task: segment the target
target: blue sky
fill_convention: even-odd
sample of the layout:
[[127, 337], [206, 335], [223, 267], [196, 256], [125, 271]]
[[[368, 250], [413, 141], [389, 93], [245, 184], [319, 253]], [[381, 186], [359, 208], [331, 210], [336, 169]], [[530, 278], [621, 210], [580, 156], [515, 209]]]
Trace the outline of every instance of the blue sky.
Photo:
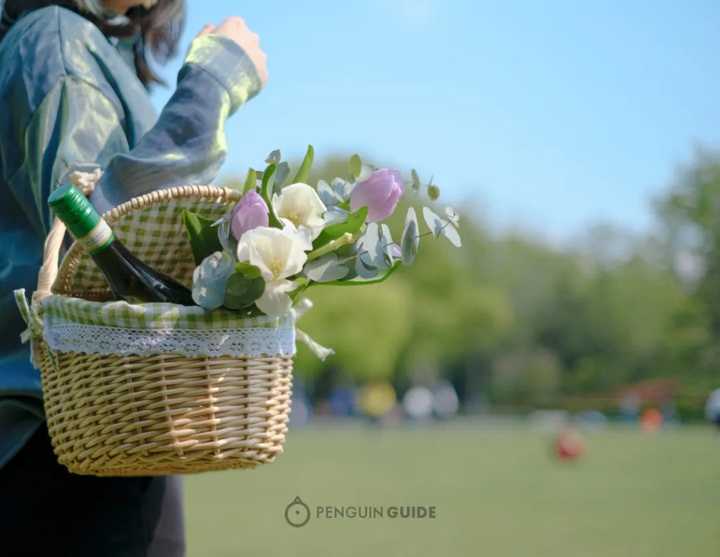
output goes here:
[[[720, 145], [720, 73], [716, 55], [720, 52], [720, 4], [715, 0], [682, 2], [653, 0], [576, 2], [572, 1], [481, 2], [468, 0], [328, 0], [241, 2], [225, 0], [188, 0], [189, 18], [182, 51], [205, 22], [217, 23], [227, 15], [241, 15], [261, 37], [271, 77], [264, 91], [234, 115], [228, 124], [229, 155], [223, 174], [241, 173], [250, 165], [259, 166], [267, 153], [278, 146], [287, 155], [300, 157], [309, 142], [319, 155], [335, 152], [358, 152], [369, 160], [406, 169], [415, 166], [426, 179], [433, 173], [445, 199], [457, 204], [472, 201], [495, 225], [527, 228], [552, 238], [569, 238], [594, 221], [612, 222], [637, 231], [651, 225], [650, 200], [671, 182], [676, 166], [692, 157], [694, 145]], [[179, 66], [179, 60], [163, 71], [172, 82]], [[154, 94], [159, 109], [170, 91]]]

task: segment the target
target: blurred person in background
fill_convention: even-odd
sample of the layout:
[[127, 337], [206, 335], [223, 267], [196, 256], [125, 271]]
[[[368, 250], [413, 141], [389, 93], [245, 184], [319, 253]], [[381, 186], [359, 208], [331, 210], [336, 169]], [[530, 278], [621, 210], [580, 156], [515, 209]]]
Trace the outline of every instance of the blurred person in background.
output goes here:
[[705, 410], [707, 419], [712, 423], [716, 425], [720, 432], [720, 388], [712, 391], [707, 400]]
[[350, 384], [340, 384], [342, 385], [337, 385], [332, 389], [328, 399], [331, 414], [336, 417], [349, 417], [355, 415], [355, 400], [357, 397], [354, 387]]
[[362, 412], [375, 424], [380, 424], [383, 418], [393, 410], [396, 404], [397, 400], [395, 389], [390, 383], [378, 381], [365, 385], [360, 391], [358, 399], [358, 405]]
[[577, 429], [569, 425], [565, 425], [560, 431], [555, 438], [553, 444], [554, 453], [557, 459], [561, 461], [573, 461], [578, 459], [585, 453], [585, 443], [583, 438], [577, 430]]
[[29, 350], [19, 342], [24, 326], [14, 305], [12, 290], [20, 287], [33, 291], [42, 257], [42, 245], [52, 220], [45, 200], [75, 170], [104, 172], [90, 199], [100, 212], [150, 190], [190, 183], [210, 183], [225, 158], [224, 126], [226, 118], [259, 92], [267, 78], [266, 61], [257, 36], [236, 16], [216, 26], [206, 25], [193, 42], [178, 76], [176, 92], [157, 118], [147, 90], [160, 81], [148, 62], [151, 58], [162, 64], [175, 55], [185, 19], [184, 0], [0, 0], [0, 313], [5, 321], [0, 347], [0, 549], [2, 555], [178, 556], [186, 553], [180, 477], [101, 478], [71, 474], [55, 459], [46, 428], [39, 373], [29, 364]]
[[433, 408], [433, 396], [431, 391], [425, 386], [417, 385], [407, 390], [402, 399], [403, 408], [407, 416], [414, 420], [421, 421], [427, 420], [432, 416]]
[[662, 412], [656, 408], [652, 407], [644, 410], [640, 419], [640, 425], [643, 432], [653, 433], [658, 431], [663, 427], [664, 419]]
[[441, 380], [436, 383], [432, 388], [433, 406], [434, 415], [440, 419], [450, 419], [457, 415], [459, 408], [459, 399], [456, 390], [449, 381]]

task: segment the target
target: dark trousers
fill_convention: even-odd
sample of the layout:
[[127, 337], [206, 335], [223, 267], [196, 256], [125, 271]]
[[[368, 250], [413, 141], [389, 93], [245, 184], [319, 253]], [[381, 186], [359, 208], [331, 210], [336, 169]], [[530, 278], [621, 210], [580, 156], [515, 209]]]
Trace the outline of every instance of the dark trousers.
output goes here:
[[3, 557], [52, 555], [56, 557], [184, 557], [185, 548], [181, 477], [177, 476], [122, 478], [116, 477], [105, 478], [72, 474], [58, 463], [52, 449], [44, 421], [20, 452], [0, 470], [0, 553]]

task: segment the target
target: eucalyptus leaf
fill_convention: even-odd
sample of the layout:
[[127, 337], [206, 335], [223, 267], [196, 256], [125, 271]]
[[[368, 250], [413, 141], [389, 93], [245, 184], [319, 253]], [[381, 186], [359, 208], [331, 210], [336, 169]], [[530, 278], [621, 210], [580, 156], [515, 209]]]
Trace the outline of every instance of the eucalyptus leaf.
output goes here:
[[316, 188], [321, 201], [329, 208], [335, 207], [344, 201], [342, 197], [324, 180], [319, 180]]
[[419, 191], [421, 186], [421, 182], [418, 174], [416, 170], [415, 169], [411, 169], [411, 183], [413, 190], [418, 191]]
[[297, 183], [299, 182], [304, 183], [308, 182], [311, 169], [313, 163], [314, 155], [314, 149], [312, 145], [308, 145], [306, 153], [302, 163], [298, 171], [293, 180], [293, 183]]
[[453, 224], [449, 223], [443, 230], [442, 234], [452, 245], [458, 248], [462, 247], [462, 243], [461, 238], [459, 232]]
[[359, 257], [365, 265], [379, 269], [385, 269], [388, 265], [385, 255], [384, 243], [379, 225], [376, 223], [369, 223], [365, 231], [356, 243], [356, 247]]
[[433, 237], [438, 238], [442, 233], [443, 228], [448, 225], [448, 222], [444, 220], [428, 207], [423, 207], [423, 217], [426, 224], [433, 236]]
[[324, 283], [325, 285], [338, 286], [358, 286], [381, 283], [388, 279], [400, 266], [400, 262], [398, 261], [390, 267], [381, 275], [366, 279], [343, 280]]
[[229, 210], [223, 218], [220, 219], [213, 224], [217, 226], [217, 233], [218, 239], [224, 251], [230, 253], [235, 253], [237, 249], [237, 241], [232, 234], [231, 227], [231, 210]]
[[238, 272], [234, 272], [227, 281], [224, 301], [223, 305], [229, 309], [238, 310], [247, 308], [263, 295], [265, 287], [265, 281], [261, 278], [250, 279]]
[[290, 166], [285, 160], [277, 165], [277, 169], [275, 173], [275, 183], [276, 189], [282, 188], [285, 184], [290, 172]]
[[356, 182], [361, 182], [366, 180], [370, 178], [371, 174], [377, 170], [376, 166], [364, 163], [363, 162], [362, 167], [360, 174], [356, 177]]
[[330, 207], [325, 213], [323, 217], [325, 222], [326, 227], [331, 225], [340, 224], [346, 222], [351, 213], [350, 212], [335, 206], [336, 207]]
[[196, 213], [184, 209], [181, 216], [188, 235], [195, 263], [198, 265], [208, 256], [218, 251], [222, 251], [223, 248], [218, 237], [218, 231], [213, 225], [215, 221], [204, 217]]
[[362, 161], [358, 154], [353, 154], [349, 161], [349, 166], [350, 174], [353, 179], [357, 179], [360, 175], [362, 171]]
[[282, 158], [280, 149], [276, 149], [269, 153], [265, 160], [266, 164], [278, 163], [280, 162]]
[[210, 255], [203, 260], [201, 264], [196, 267], [193, 273], [192, 297], [196, 304], [207, 310], [211, 310], [216, 309], [223, 305], [227, 280], [233, 272], [233, 258], [227, 253], [218, 251]]
[[336, 194], [345, 202], [349, 200], [354, 184], [336, 176], [331, 183], [331, 187]]
[[376, 277], [380, 271], [378, 268], [367, 263], [361, 254], [355, 258], [355, 263], [354, 270], [357, 276], [361, 277], [363, 279], [372, 279]]
[[412, 206], [408, 210], [402, 235], [401, 242], [402, 262], [406, 265], [410, 265], [414, 262], [419, 246], [419, 230], [416, 212]]
[[381, 237], [383, 244], [383, 250], [386, 260], [389, 265], [392, 265], [398, 253], [397, 246], [393, 240], [390, 228], [387, 224], [381, 224], [380, 229]]
[[318, 283], [328, 282], [344, 278], [349, 272], [349, 267], [339, 262], [338, 255], [331, 253], [309, 262], [304, 266], [303, 273], [310, 279]]
[[453, 208], [449, 206], [445, 208], [445, 213], [447, 217], [450, 221], [455, 227], [459, 227], [460, 221], [459, 216]]

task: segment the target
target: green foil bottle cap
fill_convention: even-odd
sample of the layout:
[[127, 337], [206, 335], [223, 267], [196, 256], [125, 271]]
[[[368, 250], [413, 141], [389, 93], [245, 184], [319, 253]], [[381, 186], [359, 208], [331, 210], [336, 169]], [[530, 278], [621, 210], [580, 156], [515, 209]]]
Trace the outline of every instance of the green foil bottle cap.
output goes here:
[[60, 187], [51, 194], [48, 199], [48, 204], [58, 218], [64, 222], [68, 229], [75, 238], [80, 239], [86, 236], [95, 228], [102, 218], [82, 192], [72, 185], [68, 184]]

